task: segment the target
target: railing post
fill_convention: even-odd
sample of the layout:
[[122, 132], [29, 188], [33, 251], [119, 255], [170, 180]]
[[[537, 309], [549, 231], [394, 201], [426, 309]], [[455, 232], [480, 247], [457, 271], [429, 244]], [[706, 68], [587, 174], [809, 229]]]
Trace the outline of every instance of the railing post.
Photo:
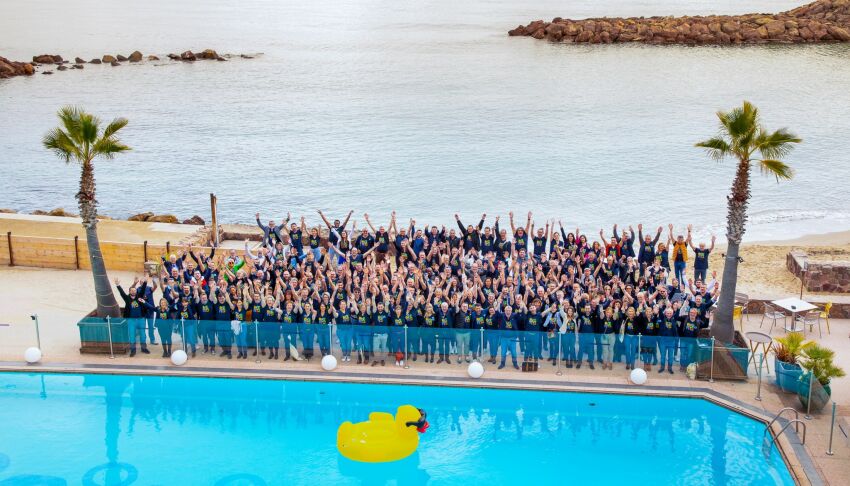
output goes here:
[[147, 262], [148, 260], [148, 242], [146, 239], [143, 243], [143, 254], [144, 262]]
[[12, 235], [11, 231], [7, 231], [7, 242], [9, 258], [9, 266], [14, 266], [13, 252], [12, 245]]
[[81, 269], [80, 268], [79, 251], [79, 247], [78, 242], [79, 238], [77, 234], [74, 236], [75, 258], [75, 265], [77, 270]]
[[715, 344], [715, 337], [711, 336], [711, 352], [710, 373], [710, 377], [709, 382], [712, 383], [714, 382], [713, 377], [714, 364]]
[[813, 371], [809, 371], [809, 384], [808, 395], [806, 415], [805, 414], [804, 418], [811, 421], [812, 417], [810, 414], [811, 404], [811, 397], [814, 379], [815, 379]]
[[483, 363], [484, 359], [484, 347], [485, 343], [484, 338], [484, 327], [481, 327], [480, 330], [479, 349], [478, 360]]
[[181, 317], [181, 340], [183, 347], [184, 353], [187, 353], [187, 349], [185, 337], [185, 324], [184, 319], [185, 318]]
[[111, 329], [111, 322], [110, 315], [106, 317], [108, 336], [110, 352], [110, 359], [114, 359], [114, 355], [113, 344]]
[[255, 363], [259, 363], [261, 362], [260, 358], [259, 337], [258, 321], [254, 320], [255, 330], [255, 337], [256, 343], [255, 352], [256, 358]]
[[43, 351], [41, 346], [39, 325], [38, 314], [33, 314], [33, 318], [35, 325], [36, 334], [37, 340], [37, 345], [38, 349]]
[[757, 371], [758, 384], [757, 387], [757, 394], [754, 400], [760, 401], [762, 400], [761, 396], [762, 374], [762, 368], [764, 360], [764, 355], [762, 352], [759, 356], [759, 365]]
[[635, 360], [636, 362], [639, 358], [644, 367], [645, 370], [645, 364], [643, 360], [643, 355], [641, 351], [641, 342], [642, 336], [640, 332], [639, 331], [638, 337], [638, 341], [637, 348], [636, 352], [638, 356], [635, 356]]
[[166, 244], [166, 257], [167, 259], [169, 254], [170, 256], [170, 241], [167, 241]]
[[329, 337], [329, 354], [333, 356], [333, 323], [329, 323], [328, 327]]
[[405, 323], [404, 328], [404, 369], [409, 369], [408, 350], [408, 327]]
[[835, 423], [836, 411], [836, 403], [834, 400], [833, 403], [831, 421], [831, 426], [830, 430], [828, 450], [827, 449], [826, 454], [830, 456], [834, 455], [833, 448], [833, 439]]

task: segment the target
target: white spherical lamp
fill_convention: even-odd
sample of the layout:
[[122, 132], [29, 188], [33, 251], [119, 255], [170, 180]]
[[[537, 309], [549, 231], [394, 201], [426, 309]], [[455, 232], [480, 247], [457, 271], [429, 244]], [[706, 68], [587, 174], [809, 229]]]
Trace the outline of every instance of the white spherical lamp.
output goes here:
[[485, 370], [483, 365], [479, 362], [475, 361], [475, 362], [470, 363], [467, 370], [468, 374], [471, 378], [477, 379], [483, 376]]
[[31, 364], [38, 363], [42, 357], [42, 353], [40, 349], [36, 347], [30, 347], [25, 350], [24, 357], [27, 363]]
[[630, 374], [630, 378], [631, 382], [637, 385], [643, 385], [647, 380], [647, 374], [645, 370], [641, 369], [633, 369]]
[[186, 352], [182, 350], [176, 350], [171, 355], [171, 360], [174, 365], [179, 366], [183, 365], [188, 361], [188, 357]]
[[322, 368], [326, 371], [331, 371], [337, 368], [337, 359], [332, 355], [327, 355], [322, 358], [321, 363]]

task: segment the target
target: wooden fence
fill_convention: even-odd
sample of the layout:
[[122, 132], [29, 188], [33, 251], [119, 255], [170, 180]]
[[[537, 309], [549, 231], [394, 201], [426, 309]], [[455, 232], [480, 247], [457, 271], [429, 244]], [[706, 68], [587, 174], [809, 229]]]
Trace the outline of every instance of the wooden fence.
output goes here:
[[[87, 244], [85, 238], [55, 238], [14, 235], [10, 232], [0, 237], [0, 265], [64, 269], [90, 269]], [[146, 261], [160, 261], [160, 257], [172, 253], [177, 253], [183, 247], [173, 246], [169, 243], [165, 245], [157, 244], [101, 241], [100, 246], [107, 269], [140, 272], [144, 270]], [[209, 254], [211, 247], [195, 247], [193, 250]], [[242, 255], [244, 251], [238, 249], [238, 254]]]

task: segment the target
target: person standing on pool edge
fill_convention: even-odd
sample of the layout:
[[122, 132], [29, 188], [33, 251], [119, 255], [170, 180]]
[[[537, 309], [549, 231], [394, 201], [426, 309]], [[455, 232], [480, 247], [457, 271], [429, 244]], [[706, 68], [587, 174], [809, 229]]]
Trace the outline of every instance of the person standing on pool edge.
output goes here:
[[[506, 360], [507, 353], [511, 354], [512, 361], [514, 369], [519, 369], [516, 346], [518, 333], [520, 329], [521, 316], [513, 312], [512, 307], [508, 304], [501, 313], [499, 313], [499, 321], [501, 356], [501, 361], [498, 369], [504, 369]], [[497, 306], [498, 308], [501, 303], [501, 297]]]
[[660, 369], [657, 372], [662, 373], [666, 367], [670, 374], [674, 373], [672, 368], [678, 343], [678, 323], [674, 316], [674, 312], [672, 307], [667, 307], [664, 311], [663, 316], [658, 322], [658, 342], [661, 353]]
[[123, 316], [127, 319], [129, 335], [130, 351], [130, 357], [136, 356], [136, 343], [137, 333], [141, 347], [141, 352], [148, 355], [150, 352], [147, 348], [145, 330], [145, 314], [147, 311], [144, 305], [143, 293], [147, 283], [144, 282], [137, 288], [138, 278], [129, 289], [129, 294], [124, 291], [120, 284], [119, 280], [115, 278], [115, 284], [125, 304], [123, 311]]

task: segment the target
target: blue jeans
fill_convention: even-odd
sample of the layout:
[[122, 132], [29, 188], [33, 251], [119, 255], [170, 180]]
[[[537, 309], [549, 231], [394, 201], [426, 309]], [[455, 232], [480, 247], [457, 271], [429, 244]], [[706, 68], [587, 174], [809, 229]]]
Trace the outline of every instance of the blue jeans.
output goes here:
[[507, 354], [509, 352], [511, 356], [513, 364], [517, 366], [517, 358], [516, 339], [512, 336], [505, 335], [500, 338], [501, 356], [501, 362], [502, 366], [505, 363]]
[[568, 332], [560, 335], [561, 343], [562, 354], [562, 358], [570, 362], [576, 361], [576, 337], [574, 332]]
[[680, 282], [684, 281], [686, 267], [687, 263], [684, 261], [674, 261], [674, 270], [676, 279]]
[[142, 348], [146, 348], [146, 335], [145, 331], [146, 323], [146, 319], [142, 318], [127, 318], [128, 326], [129, 341], [131, 349], [135, 348], [137, 332], [138, 334], [140, 343]]
[[247, 348], [248, 334], [248, 324], [244, 322], [240, 322], [240, 333], [236, 337], [236, 342], [238, 347], [243, 348]]
[[676, 338], [666, 337], [660, 338], [661, 358], [660, 364], [662, 369], [666, 366], [671, 370], [675, 359], [675, 353], [677, 345]]
[[635, 362], [638, 343], [638, 337], [634, 335], [625, 335], [625, 346], [626, 364], [633, 367]]
[[350, 325], [337, 325], [337, 337], [339, 341], [343, 356], [350, 356], [352, 345], [353, 330]]
[[183, 321], [182, 330], [181, 328], [182, 338], [184, 343], [184, 347], [191, 348], [192, 351], [195, 351], [197, 347], [197, 328], [196, 321], [192, 320], [193, 321]]
[[588, 358], [588, 362], [592, 364], [594, 360], [595, 341], [594, 334], [579, 334], [579, 350], [577, 360], [579, 362], [583, 359], [586, 354]]

